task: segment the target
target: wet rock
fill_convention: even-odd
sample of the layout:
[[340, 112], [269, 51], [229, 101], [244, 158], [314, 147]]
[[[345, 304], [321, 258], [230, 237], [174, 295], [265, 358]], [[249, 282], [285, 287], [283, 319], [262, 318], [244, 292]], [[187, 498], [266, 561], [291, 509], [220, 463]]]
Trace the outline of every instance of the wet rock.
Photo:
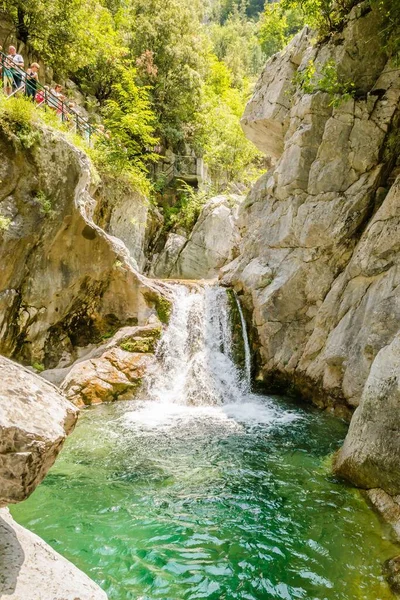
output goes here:
[[393, 592], [400, 595], [400, 556], [398, 556], [393, 558], [386, 561], [383, 568], [383, 573], [387, 580]]
[[366, 491], [366, 494], [369, 500], [375, 509], [382, 517], [386, 522], [390, 524], [398, 540], [400, 540], [400, 499], [398, 496], [392, 497], [383, 490], [378, 488], [379, 489], [371, 489]]
[[5, 358], [0, 356], [1, 383], [0, 396], [0, 506], [21, 501], [28, 497], [42, 480], [54, 462], [67, 436], [75, 426], [78, 410], [58, 392], [56, 388], [36, 375]]

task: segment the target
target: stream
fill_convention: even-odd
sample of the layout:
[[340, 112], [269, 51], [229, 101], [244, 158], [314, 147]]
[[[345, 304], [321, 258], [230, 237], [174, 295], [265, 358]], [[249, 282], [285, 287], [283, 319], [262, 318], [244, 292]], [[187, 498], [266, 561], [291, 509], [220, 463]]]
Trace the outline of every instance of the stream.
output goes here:
[[157, 349], [157, 366], [149, 375], [140, 399], [83, 410], [77, 427], [48, 476], [27, 501], [11, 509], [17, 521], [31, 529], [100, 584], [112, 600], [295, 600], [385, 600], [393, 597], [381, 573], [383, 560], [399, 554], [399, 549], [359, 491], [334, 479], [330, 473], [330, 457], [343, 441], [348, 426], [341, 421], [318, 410], [284, 399], [253, 394], [248, 383], [250, 355], [244, 326], [243, 337], [244, 367], [238, 367], [233, 354], [233, 329], [227, 293], [219, 286], [174, 285], [175, 303], [170, 323]]

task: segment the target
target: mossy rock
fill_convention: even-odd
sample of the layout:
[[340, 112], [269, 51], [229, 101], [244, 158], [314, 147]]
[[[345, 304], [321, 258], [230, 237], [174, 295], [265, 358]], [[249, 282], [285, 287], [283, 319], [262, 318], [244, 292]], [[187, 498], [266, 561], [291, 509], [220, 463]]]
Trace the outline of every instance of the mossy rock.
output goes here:
[[146, 338], [138, 337], [127, 339], [119, 344], [120, 348], [128, 352], [135, 353], [154, 353], [157, 339], [151, 338], [150, 337]]
[[172, 303], [165, 297], [160, 295], [155, 292], [148, 292], [144, 294], [144, 296], [147, 302], [151, 303], [154, 307], [157, 313], [159, 320], [164, 324], [168, 324], [172, 310]]

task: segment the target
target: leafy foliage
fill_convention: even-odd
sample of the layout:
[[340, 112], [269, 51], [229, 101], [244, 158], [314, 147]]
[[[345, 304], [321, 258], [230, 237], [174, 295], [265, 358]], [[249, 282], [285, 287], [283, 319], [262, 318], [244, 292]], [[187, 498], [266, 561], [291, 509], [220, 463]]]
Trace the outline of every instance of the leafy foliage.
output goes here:
[[33, 104], [22, 97], [14, 98], [7, 100], [3, 94], [0, 94], [0, 126], [4, 132], [13, 142], [17, 141], [25, 148], [31, 148], [39, 139], [39, 134], [32, 124], [38, 119]]
[[267, 57], [268, 57], [281, 50], [297, 32], [301, 30], [305, 23], [304, 15], [299, 5], [287, 6], [282, 2], [273, 2], [266, 5], [265, 10], [260, 22], [259, 37], [261, 47]]
[[52, 214], [53, 211], [52, 208], [53, 205], [52, 200], [44, 191], [40, 190], [36, 195], [35, 197], [35, 201], [39, 204], [42, 215], [48, 216]]
[[96, 0], [38, 0], [2, 0], [0, 6], [13, 20], [20, 38], [24, 43], [28, 43], [34, 50], [38, 51], [43, 59], [54, 67], [59, 75], [73, 73], [81, 67], [91, 63], [98, 54], [105, 53], [115, 38], [112, 18], [109, 12]]
[[164, 209], [165, 225], [165, 229], [184, 229], [186, 233], [190, 233], [194, 226], [200, 214], [203, 207], [209, 198], [209, 194], [204, 191], [197, 191], [185, 182], [181, 180], [180, 185], [178, 202], [172, 207], [167, 207]]
[[311, 59], [304, 69], [296, 73], [295, 83], [300, 86], [304, 93], [309, 94], [319, 91], [328, 93], [332, 99], [330, 104], [335, 107], [348, 100], [354, 96], [355, 90], [355, 84], [351, 81], [342, 81], [339, 77], [336, 65], [334, 61], [330, 58], [322, 67], [319, 74], [314, 63]]
[[111, 135], [99, 138], [96, 148], [102, 153], [103, 167], [117, 175], [128, 171], [138, 176], [147, 170], [146, 161], [156, 159], [155, 155], [148, 149], [155, 145], [158, 141], [154, 134], [155, 116], [151, 108], [148, 89], [144, 87], [139, 87], [135, 82], [135, 70], [122, 69], [120, 73], [119, 82], [113, 85], [111, 97], [106, 103], [103, 112], [105, 126]]
[[231, 86], [232, 76], [228, 68], [214, 57], [204, 89], [202, 110], [197, 114], [198, 124], [197, 140], [204, 153], [204, 158], [211, 172], [215, 187], [220, 190], [230, 181], [245, 181], [247, 172], [262, 156], [252, 143], [246, 139], [240, 125], [240, 117], [242, 116], [249, 93], [249, 86], [245, 89], [238, 89]]

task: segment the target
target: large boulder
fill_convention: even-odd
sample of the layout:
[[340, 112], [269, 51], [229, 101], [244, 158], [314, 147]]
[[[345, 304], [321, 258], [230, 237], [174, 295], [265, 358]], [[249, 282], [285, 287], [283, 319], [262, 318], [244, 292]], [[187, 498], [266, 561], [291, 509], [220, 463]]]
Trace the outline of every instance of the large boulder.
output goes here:
[[73, 429], [77, 419], [78, 410], [49, 383], [34, 374], [5, 358], [0, 356], [1, 385], [0, 390], [0, 506], [21, 501], [28, 497], [42, 480], [54, 462], [67, 436]]
[[358, 486], [364, 488], [382, 488], [390, 494], [396, 496], [400, 494], [400, 437], [398, 433], [400, 429], [400, 334], [398, 334], [391, 343], [380, 351], [374, 361], [364, 389], [360, 405], [355, 412], [343, 446], [335, 460], [334, 469], [337, 474], [349, 480]]
[[[141, 388], [142, 382], [145, 374], [155, 363], [154, 353], [161, 334], [161, 327], [149, 326], [145, 327], [129, 327], [121, 329], [109, 342], [93, 350], [87, 355], [66, 369], [61, 370], [62, 381], [61, 388], [69, 400], [79, 406], [95, 404], [122, 399], [132, 398]], [[42, 376], [52, 379], [54, 374], [50, 371], [42, 373]], [[56, 369], [56, 375], [60, 375], [60, 370]]]
[[0, 512], [0, 597], [9, 600], [107, 600], [107, 595], [93, 581], [34, 534], [17, 524], [12, 518], [8, 510], [3, 508]]
[[239, 206], [243, 198], [237, 195], [222, 195], [210, 199], [204, 206], [192, 231], [187, 239], [181, 235], [173, 233], [168, 236], [166, 244], [162, 252], [156, 258], [151, 271], [155, 276], [172, 278], [193, 279], [211, 279], [217, 277], [220, 268], [232, 260], [236, 254], [239, 238], [239, 234], [236, 225]]

